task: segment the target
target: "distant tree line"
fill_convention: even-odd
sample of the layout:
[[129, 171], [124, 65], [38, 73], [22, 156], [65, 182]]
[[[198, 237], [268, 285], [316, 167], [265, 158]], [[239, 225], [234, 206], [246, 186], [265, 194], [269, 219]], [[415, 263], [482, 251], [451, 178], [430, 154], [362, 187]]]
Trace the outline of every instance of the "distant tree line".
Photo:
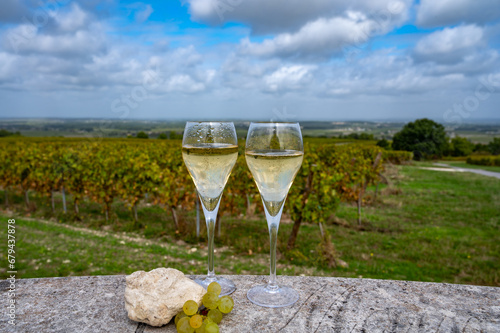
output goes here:
[[[178, 140], [183, 138], [183, 133], [179, 134], [173, 131], [167, 131], [169, 132], [160, 133], [157, 138], [157, 139], [164, 140], [168, 140], [166, 139], [173, 140]], [[149, 139], [149, 135], [145, 132], [143, 131], [139, 131], [135, 136], [131, 135], [127, 137], [130, 138]]]
[[406, 124], [401, 131], [395, 134], [391, 145], [387, 140], [381, 140], [376, 144], [386, 149], [391, 148], [397, 150], [412, 151], [416, 160], [427, 159], [440, 158], [444, 156], [450, 156], [455, 157], [468, 156], [474, 153], [500, 155], [500, 138], [495, 138], [488, 144], [475, 144], [466, 138], [458, 136], [451, 139], [447, 136], [444, 126], [429, 119], [423, 118]]
[[10, 131], [4, 129], [0, 129], [0, 137], [17, 136], [21, 136], [21, 133], [18, 131], [14, 132], [10, 132]]
[[373, 134], [365, 133], [351, 133], [347, 135], [341, 134], [337, 137], [340, 138], [342, 138], [358, 140], [375, 140], [374, 136]]

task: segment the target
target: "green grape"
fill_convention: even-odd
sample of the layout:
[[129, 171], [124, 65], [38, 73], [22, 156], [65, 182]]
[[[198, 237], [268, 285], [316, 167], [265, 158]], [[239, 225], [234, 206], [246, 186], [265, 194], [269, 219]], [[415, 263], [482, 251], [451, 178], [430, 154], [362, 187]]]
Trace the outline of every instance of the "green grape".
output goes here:
[[175, 325], [177, 326], [179, 320], [182, 319], [182, 318], [188, 316], [182, 311], [178, 313], [175, 317]]
[[198, 310], [198, 305], [195, 301], [191, 300], [187, 300], [183, 306], [183, 311], [184, 311], [186, 315], [191, 316], [195, 314]]
[[208, 318], [215, 323], [218, 324], [221, 322], [222, 318], [222, 312], [217, 309], [213, 309], [209, 311], [207, 315]]
[[194, 333], [194, 327], [193, 329], [190, 325], [190, 317], [187, 316], [182, 318], [178, 321], [177, 328], [177, 332], [180, 333]]
[[199, 315], [199, 314], [195, 314], [197, 315], [192, 316], [190, 320], [190, 323], [191, 327], [196, 328], [198, 328], [202, 326], [203, 320], [202, 316]]
[[234, 303], [233, 299], [229, 296], [224, 296], [220, 298], [219, 303], [219, 309], [222, 313], [226, 314], [232, 311], [233, 307], [234, 307]]
[[206, 321], [204, 321], [200, 327], [195, 329], [195, 333], [205, 333], [205, 331]]
[[203, 297], [202, 301], [204, 306], [209, 309], [216, 309], [218, 305], [219, 301], [219, 299], [218, 295], [215, 294], [210, 292], [207, 292]]
[[212, 282], [208, 285], [207, 290], [209, 292], [214, 293], [218, 296], [220, 295], [221, 291], [221, 287], [216, 281]]
[[219, 328], [217, 324], [213, 322], [210, 322], [206, 324], [205, 329], [205, 333], [219, 333]]

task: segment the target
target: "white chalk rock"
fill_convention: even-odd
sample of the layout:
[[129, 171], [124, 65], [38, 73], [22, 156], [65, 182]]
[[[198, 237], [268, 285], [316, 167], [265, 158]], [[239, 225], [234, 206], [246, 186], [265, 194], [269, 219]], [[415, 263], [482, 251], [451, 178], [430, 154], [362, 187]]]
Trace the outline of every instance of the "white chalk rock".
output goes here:
[[181, 311], [184, 304], [187, 300], [193, 300], [201, 306], [203, 295], [207, 292], [204, 288], [185, 276], [181, 271], [170, 268], [158, 268], [149, 272], [141, 271], [137, 271], [126, 277], [125, 302], [125, 306], [128, 313], [128, 317], [132, 320], [145, 323], [154, 326], [161, 326], [167, 324], [175, 315]]

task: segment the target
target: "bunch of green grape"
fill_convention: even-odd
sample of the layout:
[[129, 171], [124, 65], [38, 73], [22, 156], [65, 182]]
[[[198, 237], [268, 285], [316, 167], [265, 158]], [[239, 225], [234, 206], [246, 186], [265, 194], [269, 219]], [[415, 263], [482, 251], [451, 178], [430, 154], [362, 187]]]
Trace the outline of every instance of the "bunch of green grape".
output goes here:
[[225, 296], [219, 297], [221, 291], [221, 287], [217, 282], [213, 282], [208, 285], [207, 291], [202, 300], [205, 309], [199, 310], [198, 305], [195, 301], [191, 300], [186, 301], [183, 307], [183, 311], [176, 315], [175, 322], [178, 333], [219, 333], [219, 329], [218, 324], [221, 322], [223, 315], [231, 312], [234, 306], [234, 300], [229, 296]]

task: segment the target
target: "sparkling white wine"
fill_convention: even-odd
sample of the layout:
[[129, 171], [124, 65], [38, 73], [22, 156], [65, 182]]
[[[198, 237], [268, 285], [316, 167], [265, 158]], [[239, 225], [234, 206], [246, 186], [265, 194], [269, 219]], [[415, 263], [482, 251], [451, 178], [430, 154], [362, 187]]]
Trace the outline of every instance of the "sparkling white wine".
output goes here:
[[204, 207], [209, 211], [213, 211], [216, 207], [232, 169], [236, 162], [238, 154], [238, 146], [230, 144], [212, 144], [188, 145], [182, 146], [182, 153], [185, 164], [194, 181]]
[[276, 217], [282, 207], [285, 199], [295, 177], [302, 163], [303, 157], [303, 152], [294, 150], [255, 150], [246, 152], [246, 160], [249, 168], [255, 180], [269, 214]]

